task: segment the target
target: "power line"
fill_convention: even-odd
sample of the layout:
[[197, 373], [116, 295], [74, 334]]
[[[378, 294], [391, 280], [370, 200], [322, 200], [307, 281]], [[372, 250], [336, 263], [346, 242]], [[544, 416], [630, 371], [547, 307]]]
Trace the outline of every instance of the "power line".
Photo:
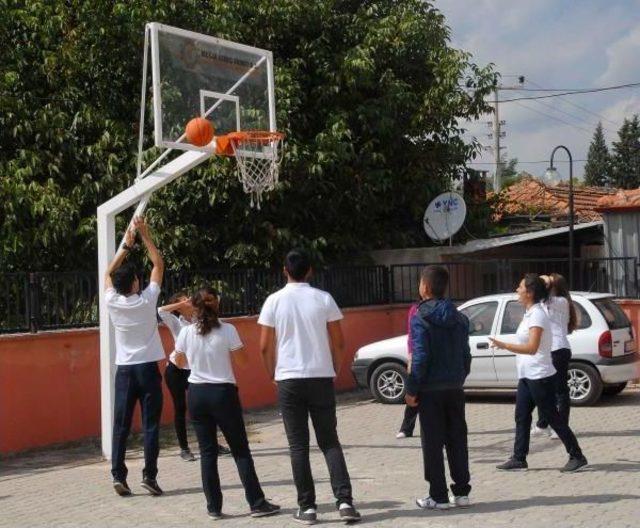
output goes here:
[[[517, 164], [543, 164], [541, 163], [549, 164], [549, 160], [525, 161], [517, 160]], [[469, 165], [471, 164], [480, 165], [494, 165], [494, 162], [482, 162], [470, 161], [465, 164]], [[569, 160], [554, 160], [554, 164], [557, 163], [569, 163]], [[574, 159], [573, 162], [586, 162], [588, 159]]]
[[[609, 119], [602, 115], [582, 106], [575, 103], [566, 98], [562, 97], [561, 98], [564, 102], [598, 118], [603, 121], [607, 121], [612, 124], [619, 128], [621, 127], [621, 124], [610, 119]], [[529, 78], [527, 78], [528, 82], [529, 82], [535, 86], [541, 88], [541, 85], [533, 81]]]
[[531, 111], [542, 115], [546, 117], [562, 123], [568, 126], [570, 126], [587, 133], [591, 138], [592, 131], [554, 116], [530, 107], [521, 103], [516, 102], [517, 105], [527, 109]]
[[620, 85], [611, 86], [594, 89], [588, 89], [567, 91], [560, 93], [546, 95], [522, 97], [501, 100], [500, 103], [508, 102], [512, 102], [524, 100], [533, 100], [567, 96], [568, 95], [572, 95], [592, 93], [596, 93], [627, 88], [632, 88], [640, 86], [640, 81], [635, 83], [631, 83]]
[[[581, 121], [595, 128], [597, 126], [590, 121], [589, 121], [579, 116], [570, 113], [555, 107], [553, 105], [540, 101], [534, 101], [534, 103], [541, 105], [568, 116], [579, 121]], [[616, 134], [615, 132], [607, 128], [602, 127], [605, 131]]]

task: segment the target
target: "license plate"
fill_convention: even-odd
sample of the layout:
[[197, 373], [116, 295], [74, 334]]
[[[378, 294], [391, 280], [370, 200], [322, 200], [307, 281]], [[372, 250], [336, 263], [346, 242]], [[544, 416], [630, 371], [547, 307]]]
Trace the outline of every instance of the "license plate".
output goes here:
[[630, 340], [625, 342], [625, 344], [624, 348], [625, 354], [630, 353], [632, 353], [636, 351], [636, 345], [634, 340]]

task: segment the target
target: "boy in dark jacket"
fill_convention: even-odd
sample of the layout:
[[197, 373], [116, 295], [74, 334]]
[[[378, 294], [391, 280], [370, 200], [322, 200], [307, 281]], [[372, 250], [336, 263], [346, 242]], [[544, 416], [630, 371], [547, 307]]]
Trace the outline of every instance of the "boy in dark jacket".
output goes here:
[[[456, 506], [469, 507], [470, 479], [468, 457], [467, 428], [465, 417], [465, 402], [463, 384], [470, 370], [471, 358], [468, 341], [469, 329], [468, 319], [460, 313], [452, 302], [444, 297], [449, 278], [447, 270], [440, 266], [428, 266], [421, 271], [420, 294], [423, 299], [411, 321], [412, 355], [410, 372], [408, 376], [406, 403], [411, 406], [418, 406], [421, 426], [423, 431], [422, 438], [425, 478], [430, 484], [429, 496], [416, 501], [419, 507], [429, 509], [445, 509]], [[444, 465], [443, 448], [446, 448], [450, 474], [453, 481], [450, 497], [448, 496]]]

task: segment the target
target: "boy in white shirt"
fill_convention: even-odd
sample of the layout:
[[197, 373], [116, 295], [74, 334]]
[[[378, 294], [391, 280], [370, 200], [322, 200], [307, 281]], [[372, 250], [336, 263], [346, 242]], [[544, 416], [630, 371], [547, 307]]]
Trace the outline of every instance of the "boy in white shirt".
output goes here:
[[[113, 487], [119, 496], [131, 495], [131, 491], [126, 480], [128, 472], [125, 462], [126, 446], [135, 406], [138, 400], [141, 404], [145, 463], [141, 486], [154, 495], [161, 495], [162, 491], [157, 482], [157, 462], [159, 451], [159, 426], [163, 399], [160, 373], [157, 362], [165, 357], [157, 326], [156, 309], [164, 268], [163, 260], [152, 240], [147, 226], [143, 218], [137, 216], [125, 234], [125, 243], [118, 251], [108, 267], [105, 277], [106, 301], [110, 319], [115, 329], [116, 353], [115, 401], [114, 410], [112, 467]], [[131, 263], [122, 264], [135, 243], [135, 230], [140, 234], [153, 265], [149, 285], [141, 292], [135, 266]]]
[[293, 474], [297, 490], [299, 508], [293, 516], [296, 521], [312, 525], [317, 519], [315, 489], [309, 461], [309, 437], [308, 418], [312, 419], [319, 448], [323, 452], [329, 471], [331, 483], [341, 519], [348, 522], [360, 521], [360, 514], [354, 509], [350, 479], [337, 432], [336, 406], [333, 379], [341, 364], [344, 343], [340, 322], [343, 316], [331, 295], [307, 284], [312, 272], [309, 256], [303, 250], [293, 250], [286, 256], [284, 270], [288, 283], [284, 288], [268, 297], [262, 308], [258, 323], [262, 326], [260, 346], [263, 360], [270, 376], [277, 384], [280, 407], [289, 444]]

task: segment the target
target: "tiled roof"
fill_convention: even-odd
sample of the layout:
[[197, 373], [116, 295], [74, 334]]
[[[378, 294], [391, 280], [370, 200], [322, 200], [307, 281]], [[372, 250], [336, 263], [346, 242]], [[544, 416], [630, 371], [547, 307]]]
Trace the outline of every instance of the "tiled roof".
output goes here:
[[605, 211], [625, 209], [640, 209], [640, 189], [634, 189], [632, 190], [619, 190], [616, 194], [602, 197], [598, 200], [597, 207], [598, 211]]
[[[494, 211], [495, 220], [500, 220], [505, 217], [517, 215], [523, 215], [528, 216], [532, 219], [539, 215], [547, 215], [554, 219], [561, 218], [565, 219], [568, 215], [569, 195], [568, 184], [563, 183], [555, 186], [545, 184], [529, 175], [527, 175], [518, 182], [505, 189], [499, 194]], [[615, 194], [618, 190], [601, 187], [574, 186], [574, 209], [577, 222], [586, 222], [600, 220], [601, 216], [597, 210], [598, 201]]]

